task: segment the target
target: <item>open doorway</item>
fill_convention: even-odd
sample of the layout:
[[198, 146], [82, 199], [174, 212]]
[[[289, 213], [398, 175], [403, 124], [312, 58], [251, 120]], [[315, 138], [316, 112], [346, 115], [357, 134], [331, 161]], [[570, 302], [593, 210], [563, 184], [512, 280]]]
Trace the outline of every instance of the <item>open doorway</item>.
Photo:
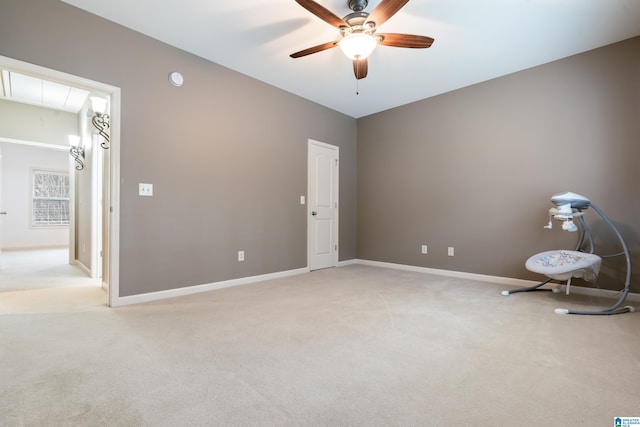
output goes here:
[[[7, 265], [4, 273], [15, 275], [11, 278], [17, 282], [19, 273], [26, 279], [25, 286], [33, 286], [35, 273], [43, 274], [40, 283], [54, 287], [64, 282], [75, 282], [84, 279], [102, 286], [106, 291], [106, 301], [110, 306], [117, 305], [118, 295], [118, 237], [119, 151], [119, 115], [120, 89], [105, 84], [0, 56], [3, 83], [0, 89], [6, 93], [10, 73], [42, 81], [39, 107], [44, 115], [47, 110], [48, 128], [39, 123], [48, 137], [33, 136], [34, 126], [28, 131], [21, 133], [19, 120], [0, 129], [0, 141], [7, 151], [18, 151], [7, 147], [20, 146], [20, 151], [35, 150], [39, 153], [55, 153], [52, 157], [63, 155], [66, 160], [66, 167], [57, 166], [47, 167], [46, 160], [40, 160], [37, 167], [30, 168], [29, 188], [35, 188], [34, 179], [40, 179], [38, 173], [44, 176], [43, 182], [53, 182], [55, 191], [50, 192], [54, 197], [62, 198], [65, 170], [68, 188], [68, 229], [62, 226], [57, 228], [67, 230], [66, 249], [54, 238], [50, 247], [44, 248], [37, 242], [33, 245], [23, 243], [17, 248], [24, 250], [0, 253], [0, 261]], [[80, 107], [76, 106], [77, 119], [74, 134], [82, 143], [82, 156], [72, 156], [67, 135], [62, 143], [60, 135], [53, 137], [56, 133], [68, 131], [63, 124], [50, 124], [59, 116], [68, 118], [69, 114], [61, 112], [44, 103], [45, 82], [54, 88], [46, 87], [50, 91], [62, 88], [68, 88], [66, 98], [80, 97]], [[106, 137], [91, 128], [96, 114], [91, 108], [88, 98], [96, 95], [107, 100], [108, 110], [100, 113], [110, 115], [111, 126]], [[28, 209], [29, 225], [34, 230], [41, 220], [39, 206], [32, 193]], [[53, 224], [61, 219], [56, 217], [56, 200], [47, 200], [52, 205], [42, 209], [46, 218], [50, 208]], [[8, 213], [0, 218], [0, 222], [12, 214], [0, 193], [0, 210]], [[21, 101], [16, 100], [2, 102], [5, 110], [9, 104], [17, 104]], [[54, 266], [60, 259], [61, 255], [67, 259], [67, 264]], [[0, 240], [0, 248], [11, 247], [11, 242], [6, 246]], [[7, 163], [8, 154], [0, 158]], [[46, 231], [57, 230], [55, 226]], [[55, 279], [56, 273], [62, 280]]]

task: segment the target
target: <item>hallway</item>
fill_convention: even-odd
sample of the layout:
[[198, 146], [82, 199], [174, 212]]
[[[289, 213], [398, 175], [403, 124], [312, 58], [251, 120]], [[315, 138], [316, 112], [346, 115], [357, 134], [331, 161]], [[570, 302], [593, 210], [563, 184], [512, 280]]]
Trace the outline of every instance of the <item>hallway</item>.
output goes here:
[[3, 251], [0, 255], [0, 314], [4, 314], [16, 312], [51, 311], [64, 307], [68, 310], [99, 306], [106, 306], [107, 294], [101, 287], [101, 278], [92, 279], [78, 267], [68, 263], [68, 252], [67, 248], [51, 249]]

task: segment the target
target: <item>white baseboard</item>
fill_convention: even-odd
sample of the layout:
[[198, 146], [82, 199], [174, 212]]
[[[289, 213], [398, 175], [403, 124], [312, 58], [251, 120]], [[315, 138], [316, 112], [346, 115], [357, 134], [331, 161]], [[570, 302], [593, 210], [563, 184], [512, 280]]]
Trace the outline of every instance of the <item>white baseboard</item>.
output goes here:
[[76, 266], [82, 270], [84, 272], [90, 277], [92, 277], [91, 270], [84, 264], [78, 260], [73, 260], [71, 263], [71, 264]]
[[116, 307], [142, 303], [183, 296], [235, 286], [244, 285], [269, 280], [307, 273], [311, 270], [307, 268], [301, 268], [299, 269], [291, 270], [261, 275], [228, 280], [224, 281], [185, 287], [128, 296], [120, 297], [110, 306]]
[[[307, 273], [311, 270], [307, 267], [303, 268], [273, 273], [199, 285], [185, 287], [129, 296], [119, 297], [111, 307], [123, 306], [183, 296], [230, 287], [254, 283], [262, 281], [286, 277]], [[534, 285], [540, 282], [528, 280], [447, 270], [359, 259], [339, 261], [337, 267], [344, 267], [356, 264], [415, 272], [487, 282], [504, 285], [508, 287], [526, 287]], [[605, 292], [614, 293], [614, 291], [605, 291], [597, 289], [577, 286], [571, 286], [571, 292], [575, 294], [599, 297], [606, 296]], [[627, 301], [640, 303], [640, 294], [630, 293], [627, 297]]]
[[356, 262], [358, 264], [388, 268], [438, 275], [482, 281], [512, 286], [516, 286], [521, 287], [530, 286], [536, 283], [528, 280], [485, 275], [479, 274], [439, 269], [383, 262], [357, 259]]
[[[117, 298], [111, 306], [116, 307], [136, 304], [183, 296], [225, 288], [229, 287], [249, 284], [258, 282], [301, 274], [310, 272], [310, 268], [307, 267], [298, 269], [261, 275], [205, 284], [191, 286], [148, 293], [121, 297]], [[359, 261], [352, 258], [352, 260], [340, 261], [336, 267], [342, 267], [355, 264]], [[102, 287], [106, 288], [104, 282]]]
[[354, 265], [358, 263], [358, 260], [356, 259], [350, 259], [352, 260], [339, 261], [337, 265], [337, 267], [342, 267], [352, 265]]
[[[383, 262], [358, 259], [350, 261], [344, 261], [345, 265], [359, 264], [364, 265], [387, 268], [452, 277], [495, 283], [504, 285], [510, 287], [530, 287], [541, 282], [535, 281], [471, 273], [446, 270]], [[602, 297], [611, 294], [613, 297], [617, 295], [617, 291], [604, 290], [579, 286], [572, 286], [570, 292], [576, 294], [597, 297]], [[625, 301], [640, 302], [640, 294], [634, 293], [629, 293]], [[554, 284], [544, 286], [555, 286]]]

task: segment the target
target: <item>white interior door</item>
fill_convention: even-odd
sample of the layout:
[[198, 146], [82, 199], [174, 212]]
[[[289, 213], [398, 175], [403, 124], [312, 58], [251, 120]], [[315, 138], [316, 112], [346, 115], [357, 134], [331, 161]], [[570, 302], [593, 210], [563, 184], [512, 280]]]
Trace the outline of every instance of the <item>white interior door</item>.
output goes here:
[[309, 139], [308, 150], [308, 263], [310, 270], [313, 270], [336, 266], [338, 261], [338, 191], [339, 147], [315, 141]]

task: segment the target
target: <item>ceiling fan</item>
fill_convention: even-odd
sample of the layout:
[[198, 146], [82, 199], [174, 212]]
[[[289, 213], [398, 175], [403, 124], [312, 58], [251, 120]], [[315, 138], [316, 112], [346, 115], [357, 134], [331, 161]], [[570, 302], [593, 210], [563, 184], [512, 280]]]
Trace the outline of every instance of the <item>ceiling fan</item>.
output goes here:
[[339, 46], [348, 58], [352, 59], [354, 72], [356, 79], [362, 79], [366, 77], [368, 72], [368, 57], [377, 45], [407, 48], [429, 48], [435, 40], [430, 37], [415, 35], [388, 33], [376, 33], [377, 28], [399, 11], [410, 0], [382, 0], [374, 10], [370, 13], [362, 11], [368, 6], [368, 0], [348, 0], [348, 6], [353, 11], [342, 19], [313, 0], [294, 0], [310, 12], [331, 25], [340, 29], [341, 39], [325, 43], [296, 52], [289, 56], [293, 58], [298, 58]]

